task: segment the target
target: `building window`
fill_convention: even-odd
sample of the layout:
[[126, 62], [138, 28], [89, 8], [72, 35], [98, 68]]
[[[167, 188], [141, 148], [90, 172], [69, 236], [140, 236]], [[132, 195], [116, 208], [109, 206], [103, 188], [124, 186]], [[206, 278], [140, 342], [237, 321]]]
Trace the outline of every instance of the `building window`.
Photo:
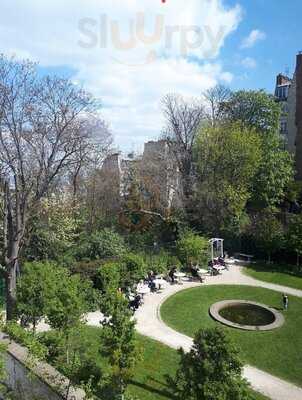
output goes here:
[[281, 121], [280, 126], [280, 131], [282, 135], [287, 135], [287, 122], [285, 121]]
[[278, 86], [276, 89], [276, 97], [278, 97], [278, 99], [282, 100], [287, 99], [288, 95], [288, 92], [289, 86], [287, 85], [283, 86]]

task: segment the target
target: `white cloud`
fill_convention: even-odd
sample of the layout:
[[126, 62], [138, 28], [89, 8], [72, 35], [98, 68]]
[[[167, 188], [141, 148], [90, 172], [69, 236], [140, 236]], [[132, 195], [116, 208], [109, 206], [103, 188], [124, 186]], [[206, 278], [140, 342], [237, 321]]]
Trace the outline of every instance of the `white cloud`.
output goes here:
[[249, 35], [245, 38], [243, 40], [241, 44], [241, 48], [245, 49], [246, 48], [252, 48], [257, 42], [265, 39], [266, 38], [266, 34], [262, 31], [257, 29], [253, 30], [252, 30]]
[[[27, 56], [40, 62], [41, 66], [68, 66], [77, 71], [73, 79], [81, 81], [94, 95], [101, 97], [103, 106], [103, 114], [111, 125], [117, 144], [124, 148], [130, 148], [133, 144], [138, 147], [148, 138], [156, 138], [160, 133], [162, 125], [160, 102], [161, 97], [168, 92], [180, 92], [188, 96], [199, 96], [201, 91], [214, 85], [220, 80], [229, 83], [232, 79], [232, 74], [224, 69], [217, 58], [227, 36], [237, 28], [241, 18], [241, 10], [239, 6], [228, 8], [224, 5], [224, 0], [190, 0], [190, 4], [184, 4], [183, 0], [168, 1], [163, 5], [160, 0], [124, 0], [117, 6], [115, 1], [101, 0], [40, 0], [2, 0], [0, 7], [0, 38], [3, 52], [16, 53], [18, 57]], [[126, 50], [117, 49], [117, 43], [119, 38], [124, 42], [131, 38], [130, 31], [132, 22], [135, 34]], [[144, 29], [140, 28], [139, 19], [144, 15], [138, 13], [145, 13]], [[146, 35], [151, 36], [157, 32], [159, 33], [157, 40], [147, 40]]]
[[246, 68], [251, 69], [255, 69], [257, 67], [257, 63], [255, 59], [250, 57], [247, 57], [241, 60], [241, 64]]

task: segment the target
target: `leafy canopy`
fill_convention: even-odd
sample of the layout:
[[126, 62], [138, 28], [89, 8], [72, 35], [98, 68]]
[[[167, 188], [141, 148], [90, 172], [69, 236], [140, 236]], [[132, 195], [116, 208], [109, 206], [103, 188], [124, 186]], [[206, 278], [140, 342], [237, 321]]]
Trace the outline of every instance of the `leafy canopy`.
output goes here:
[[260, 165], [262, 156], [260, 135], [253, 128], [249, 128], [236, 121], [235, 123], [225, 123], [217, 124], [213, 127], [209, 127], [201, 129], [198, 136], [195, 148], [195, 152], [197, 179], [197, 189], [195, 198], [196, 208], [195, 213], [197, 214], [206, 230], [212, 234], [217, 234], [225, 229], [234, 218], [240, 218], [248, 200], [251, 196], [253, 186], [253, 180]]
[[248, 384], [241, 376], [243, 366], [238, 356], [238, 351], [228, 339], [223, 330], [216, 328], [200, 330], [196, 333], [193, 346], [189, 353], [185, 353], [182, 348], [180, 351], [181, 361], [175, 378], [172, 382], [177, 399], [182, 400], [249, 400]]
[[182, 236], [177, 242], [176, 246], [178, 257], [183, 264], [188, 266], [191, 263], [195, 263], [206, 264], [209, 256], [209, 243], [207, 238], [198, 235], [191, 231], [186, 231]]

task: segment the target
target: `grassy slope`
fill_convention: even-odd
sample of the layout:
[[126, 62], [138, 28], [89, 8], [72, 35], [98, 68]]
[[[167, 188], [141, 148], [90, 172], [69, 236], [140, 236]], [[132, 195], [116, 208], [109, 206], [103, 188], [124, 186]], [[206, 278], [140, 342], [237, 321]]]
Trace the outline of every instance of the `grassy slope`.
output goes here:
[[[161, 400], [174, 399], [169, 388], [166, 384], [165, 375], [174, 375], [178, 365], [179, 357], [176, 351], [158, 342], [142, 336], [138, 335], [139, 344], [142, 350], [143, 356], [136, 369], [136, 373], [129, 386], [129, 392], [134, 396], [141, 400]], [[103, 361], [98, 354], [99, 338], [100, 328], [86, 327], [87, 337], [91, 343], [90, 354], [97, 359], [98, 364], [102, 365]], [[253, 392], [254, 400], [266, 400], [266, 398], [257, 393]]]
[[286, 286], [302, 290], [302, 276], [297, 275], [293, 273], [289, 267], [285, 265], [277, 265], [257, 264], [253, 264], [243, 269], [243, 272], [247, 275], [259, 280]]
[[[284, 314], [286, 319], [285, 324], [277, 330], [266, 332], [254, 332], [244, 331], [222, 326], [240, 348], [243, 359], [250, 364], [302, 386], [302, 337], [301, 333], [302, 327], [302, 299], [289, 296], [289, 310]], [[211, 304], [226, 299], [239, 299], [257, 301], [276, 308], [281, 308], [281, 294], [276, 292], [260, 288], [222, 285], [190, 289], [176, 294], [168, 299], [161, 308], [161, 314], [164, 321], [173, 328], [192, 337], [199, 328], [206, 327], [213, 327], [218, 324], [209, 315], [208, 311]]]

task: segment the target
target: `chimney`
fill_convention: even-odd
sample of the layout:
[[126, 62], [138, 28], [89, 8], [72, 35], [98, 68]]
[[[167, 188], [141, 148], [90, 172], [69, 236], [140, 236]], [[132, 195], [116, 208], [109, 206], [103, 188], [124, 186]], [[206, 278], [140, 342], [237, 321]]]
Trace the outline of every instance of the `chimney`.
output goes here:
[[296, 61], [296, 69], [298, 69], [302, 67], [302, 51], [301, 51], [297, 54]]
[[296, 74], [296, 125], [297, 129], [296, 140], [296, 161], [297, 179], [302, 181], [302, 51], [297, 55]]
[[280, 74], [277, 75], [276, 81], [276, 85], [278, 86], [291, 83], [291, 79], [290, 79], [286, 76], [280, 73]]

